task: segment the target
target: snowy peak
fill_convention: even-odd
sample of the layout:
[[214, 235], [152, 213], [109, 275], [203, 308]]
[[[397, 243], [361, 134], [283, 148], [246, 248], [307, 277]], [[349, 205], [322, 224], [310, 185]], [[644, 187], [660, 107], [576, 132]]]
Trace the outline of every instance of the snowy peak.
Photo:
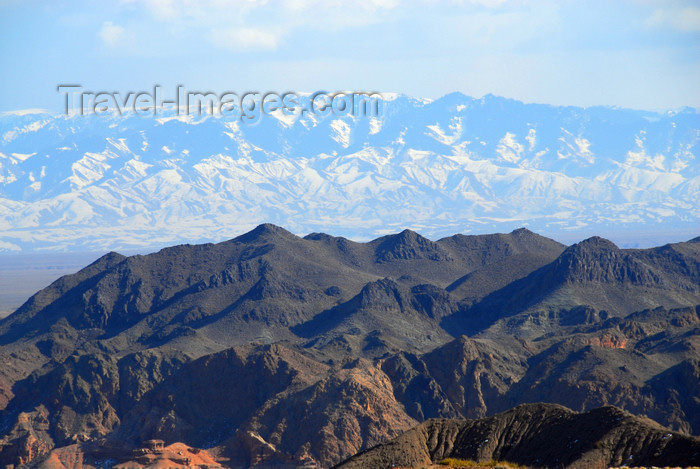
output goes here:
[[379, 116], [264, 116], [255, 126], [222, 117], [180, 118], [170, 115], [155, 119], [126, 115], [68, 117], [45, 114], [0, 115], [0, 250], [119, 250], [228, 239], [271, 220], [298, 234], [326, 231], [352, 239], [372, 239], [408, 226], [434, 239], [456, 232], [509, 232], [520, 225], [550, 235], [582, 231], [606, 234], [644, 232], [677, 232], [695, 236], [699, 215], [693, 201], [700, 199], [700, 114], [694, 110], [663, 114], [600, 107], [582, 108], [527, 104], [490, 95], [477, 99], [456, 92], [430, 102], [401, 95], [386, 97]]

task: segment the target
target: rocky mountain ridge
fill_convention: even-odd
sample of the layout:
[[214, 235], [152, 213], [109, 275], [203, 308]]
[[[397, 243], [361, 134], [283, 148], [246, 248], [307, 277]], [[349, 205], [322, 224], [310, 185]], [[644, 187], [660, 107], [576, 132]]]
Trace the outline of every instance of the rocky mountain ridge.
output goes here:
[[409, 227], [435, 239], [458, 231], [477, 233], [508, 231], [526, 224], [530, 229], [571, 239], [571, 233], [603, 234], [636, 246], [654, 245], [665, 239], [677, 240], [695, 233], [700, 214], [694, 201], [700, 200], [699, 166], [700, 112], [690, 109], [665, 114], [599, 107], [585, 108], [537, 105], [492, 96], [476, 99], [456, 92], [433, 101], [401, 96], [383, 99], [381, 116], [268, 115], [252, 126], [225, 117], [164, 115], [158, 119], [131, 115], [67, 116], [33, 113], [0, 115], [0, 251], [75, 251], [144, 250], [185, 242], [216, 242], [249, 230], [261, 222], [273, 221], [299, 234], [327, 230], [354, 239], [371, 239]]
[[700, 433], [700, 406], [700, 241], [692, 241], [642, 250], [621, 249], [598, 237], [568, 247], [526, 230], [483, 236], [456, 235], [434, 241], [408, 230], [363, 243], [318, 233], [301, 238], [277, 226], [265, 224], [237, 238], [217, 244], [174, 246], [143, 257], [109, 253], [76, 274], [63, 277], [35, 295], [0, 325], [0, 407], [0, 462], [7, 465], [30, 464], [81, 457], [84, 464], [98, 465], [107, 459], [125, 463], [150, 440], [202, 449], [226, 468], [277, 465], [328, 467], [396, 436], [430, 418], [482, 419], [526, 402], [555, 402], [578, 412], [611, 405], [654, 420], [678, 433]]

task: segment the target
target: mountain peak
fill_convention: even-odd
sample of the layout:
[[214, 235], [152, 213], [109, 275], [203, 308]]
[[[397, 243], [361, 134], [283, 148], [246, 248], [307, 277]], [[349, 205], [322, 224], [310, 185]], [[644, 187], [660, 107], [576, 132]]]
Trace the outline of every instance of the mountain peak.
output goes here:
[[320, 232], [312, 232], [303, 237], [303, 239], [307, 240], [318, 241], [325, 241], [327, 242], [333, 239], [334, 239], [334, 237], [326, 233]]
[[609, 240], [598, 236], [593, 236], [573, 245], [583, 249], [594, 249], [615, 250], [619, 250], [619, 247]]
[[615, 244], [604, 238], [594, 236], [571, 246], [565, 250], [555, 262], [555, 268], [561, 276], [569, 281], [588, 281], [604, 283], [628, 283], [652, 286], [663, 284], [663, 280], [655, 270], [635, 256], [633, 252], [618, 248]]
[[383, 262], [400, 259], [404, 260], [413, 259], [425, 259], [438, 261], [451, 259], [448, 253], [438, 244], [409, 229], [405, 229], [400, 233], [383, 237], [374, 241], [378, 243], [376, 250], [376, 254], [378, 262]]
[[373, 308], [382, 307], [388, 309], [398, 306], [402, 311], [407, 302], [403, 299], [396, 282], [388, 278], [384, 278], [369, 283], [364, 286], [358, 296], [361, 308]]
[[422, 236], [416, 232], [412, 230], [408, 229], [404, 229], [404, 230], [397, 234], [396, 236], [402, 239], [406, 240], [410, 242], [417, 242], [420, 240], [425, 240], [429, 241], [428, 239]]
[[460, 92], [452, 92], [441, 97], [433, 103], [446, 104], [463, 104], [474, 100], [470, 97]]
[[235, 238], [234, 240], [239, 242], [246, 243], [254, 242], [260, 240], [272, 238], [283, 238], [296, 237], [294, 234], [279, 226], [269, 223], [262, 223], [252, 230]]
[[512, 231], [510, 234], [517, 237], [527, 237], [538, 236], [537, 234], [524, 227], [520, 227]]

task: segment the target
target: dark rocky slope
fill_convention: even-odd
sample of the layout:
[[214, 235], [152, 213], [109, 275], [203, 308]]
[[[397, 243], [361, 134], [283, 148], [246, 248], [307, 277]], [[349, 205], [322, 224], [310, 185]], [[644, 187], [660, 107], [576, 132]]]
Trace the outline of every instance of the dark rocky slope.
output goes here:
[[36, 295], [0, 325], [0, 463], [10, 465], [79, 456], [86, 465], [109, 459], [126, 463], [151, 438], [206, 449], [223, 464], [234, 467], [274, 464], [329, 466], [430, 418], [482, 418], [526, 402], [549, 401], [582, 411], [611, 404], [651, 418], [676, 431], [700, 434], [700, 332], [698, 271], [700, 248], [698, 240], [645, 250], [622, 250], [597, 237], [568, 248], [526, 230], [487, 236], [454, 236], [433, 242], [409, 230], [364, 244], [318, 233], [301, 238], [273, 225], [264, 225], [225, 243], [167, 248], [151, 255], [126, 257], [111, 253], [74, 275], [64, 277]]
[[700, 438], [670, 432], [651, 421], [637, 417], [613, 407], [602, 407], [583, 413], [576, 413], [564, 407], [550, 404], [525, 404], [494, 416], [478, 420], [430, 419], [396, 438], [357, 455], [336, 466], [337, 469], [384, 468], [399, 466], [412, 468], [429, 465], [448, 457], [478, 461], [502, 460], [536, 467], [589, 468], [621, 465], [632, 466], [683, 466], [700, 464]]
[[[566, 311], [582, 305], [616, 316], [623, 316], [636, 311], [659, 306], [676, 307], [699, 304], [700, 295], [700, 242], [694, 241], [644, 250], [621, 250], [610, 241], [597, 237], [593, 237], [568, 247], [554, 261], [543, 266], [497, 290], [493, 290], [457, 314], [444, 321], [445, 328], [453, 333], [471, 334], [484, 330], [500, 319], [527, 313]], [[533, 335], [521, 329], [521, 335]]]

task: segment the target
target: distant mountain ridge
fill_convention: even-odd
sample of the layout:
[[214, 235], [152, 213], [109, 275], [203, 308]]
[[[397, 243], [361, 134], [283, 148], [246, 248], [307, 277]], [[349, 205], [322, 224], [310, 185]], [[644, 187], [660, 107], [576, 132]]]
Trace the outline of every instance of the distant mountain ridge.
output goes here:
[[[37, 293], [0, 325], [0, 464], [12, 465], [81, 460], [97, 468], [107, 460], [125, 463], [141, 458], [154, 439], [168, 446], [200, 449], [226, 467], [329, 467], [433, 418], [482, 419], [525, 403], [550, 402], [580, 412], [611, 405], [651, 419], [680, 433], [700, 433], [700, 243], [695, 240], [646, 249], [622, 249], [597, 236], [568, 247], [526, 229], [481, 236], [454, 235], [432, 241], [409, 229], [364, 243], [316, 232], [302, 238], [274, 224], [262, 224], [244, 235], [216, 244], [173, 246], [148, 255], [124, 256], [112, 251], [75, 274], [65, 276]], [[635, 444], [616, 439], [629, 454], [641, 455]], [[624, 428], [649, 429], [639, 419]], [[654, 441], [667, 430], [653, 430]]]
[[384, 102], [381, 117], [266, 116], [255, 126], [223, 118], [111, 116], [68, 117], [43, 114], [0, 114], [0, 250], [108, 250], [141, 249], [183, 242], [221, 241], [270, 220], [300, 234], [326, 230], [354, 239], [370, 239], [408, 227], [433, 239], [457, 232], [507, 232], [524, 225], [537, 232], [563, 236], [574, 231], [618, 236], [630, 242], [637, 234], [665, 240], [671, 233], [694, 234], [700, 220], [696, 201], [700, 199], [700, 112], [690, 109], [663, 114], [601, 107], [583, 108], [528, 104], [489, 95], [478, 100], [456, 92], [430, 102], [400, 95]]

